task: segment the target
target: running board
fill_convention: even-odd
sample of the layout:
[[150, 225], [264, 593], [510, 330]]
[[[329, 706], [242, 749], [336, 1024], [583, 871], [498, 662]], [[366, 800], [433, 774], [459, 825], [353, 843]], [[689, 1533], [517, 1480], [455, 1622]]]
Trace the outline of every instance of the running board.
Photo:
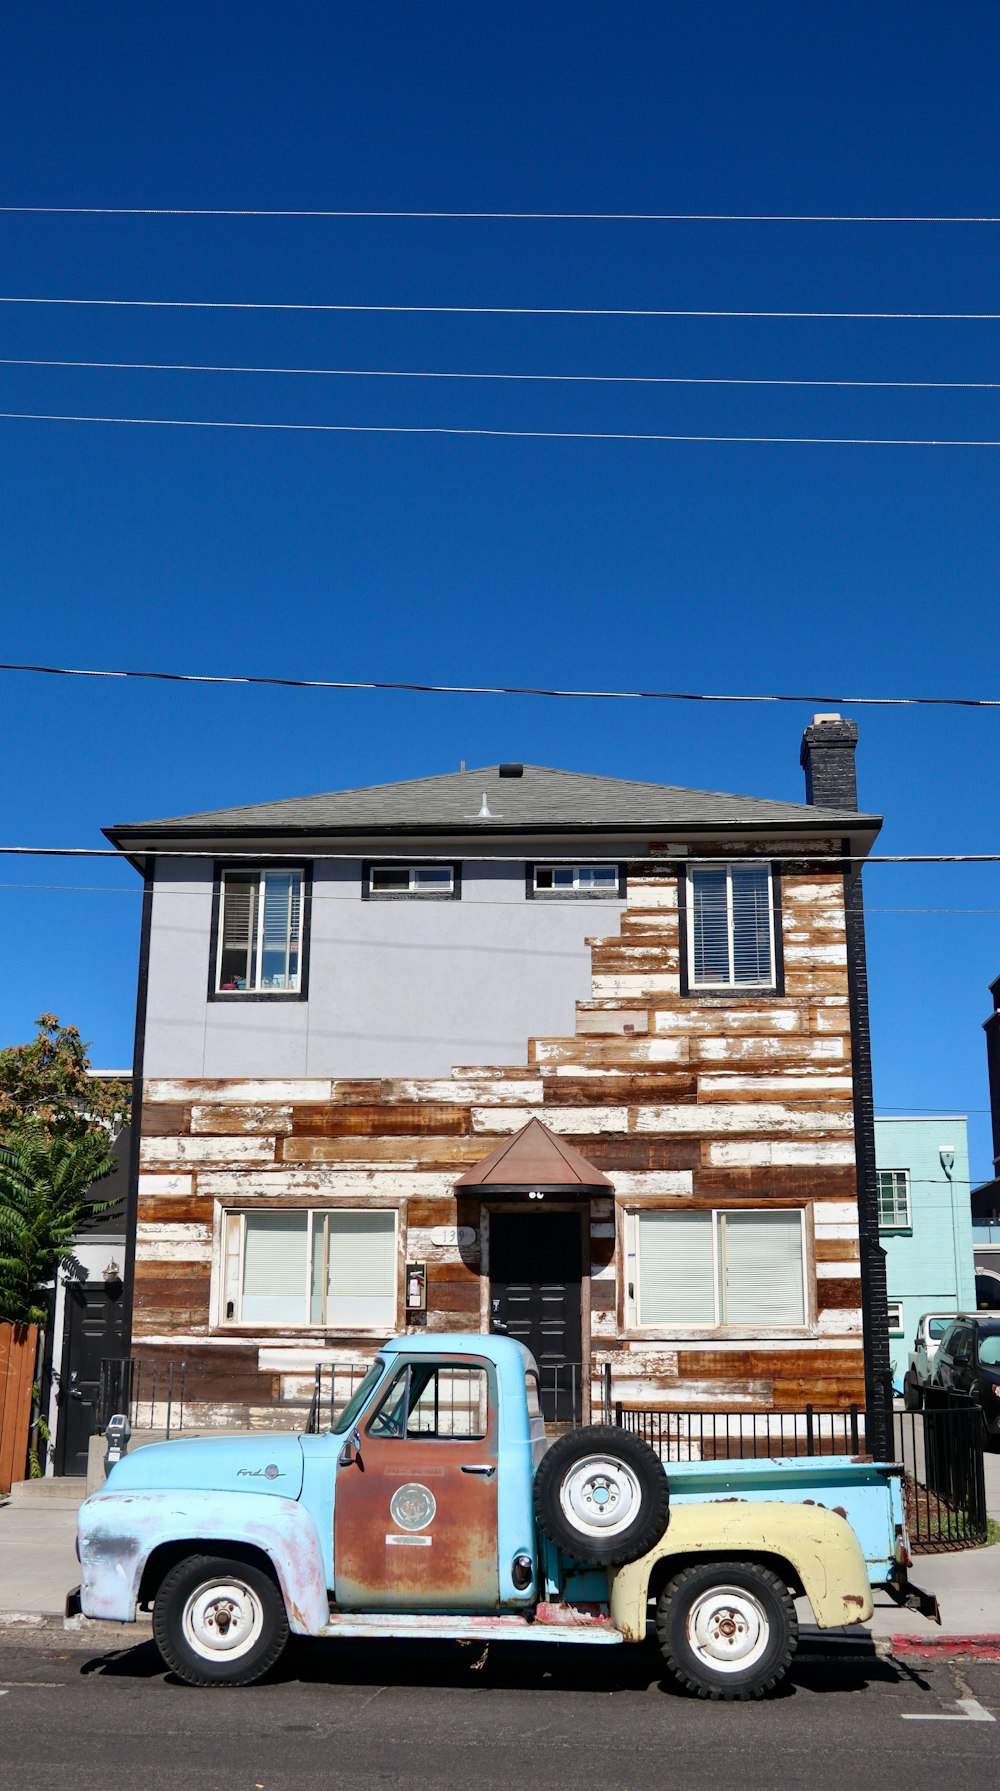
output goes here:
[[331, 1613], [328, 1624], [320, 1633], [327, 1637], [402, 1639], [410, 1635], [423, 1639], [530, 1642], [617, 1645], [624, 1641], [623, 1635], [608, 1622], [578, 1624], [530, 1621], [520, 1616], [474, 1616], [430, 1614], [400, 1614], [388, 1613]]

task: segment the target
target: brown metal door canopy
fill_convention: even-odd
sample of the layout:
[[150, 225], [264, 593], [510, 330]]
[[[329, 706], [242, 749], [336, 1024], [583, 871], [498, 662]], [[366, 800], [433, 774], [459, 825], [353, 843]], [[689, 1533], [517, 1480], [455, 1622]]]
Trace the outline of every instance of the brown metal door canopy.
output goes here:
[[375, 1409], [362, 1420], [360, 1458], [337, 1468], [334, 1515], [334, 1574], [336, 1606], [343, 1610], [417, 1610], [491, 1612], [498, 1607], [497, 1421], [493, 1369], [475, 1357], [448, 1358], [443, 1350], [441, 1357], [419, 1357], [401, 1367]]
[[503, 1141], [487, 1156], [464, 1173], [455, 1183], [456, 1191], [503, 1194], [558, 1193], [561, 1197], [613, 1194], [613, 1183], [578, 1151], [556, 1135], [537, 1118], [533, 1118], [511, 1138]]

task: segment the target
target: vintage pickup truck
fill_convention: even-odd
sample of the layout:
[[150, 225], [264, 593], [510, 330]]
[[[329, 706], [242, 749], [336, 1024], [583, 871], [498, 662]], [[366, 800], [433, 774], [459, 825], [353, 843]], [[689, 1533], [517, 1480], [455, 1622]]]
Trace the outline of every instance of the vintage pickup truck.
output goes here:
[[797, 1643], [794, 1597], [804, 1595], [820, 1628], [856, 1623], [872, 1614], [871, 1585], [884, 1584], [901, 1603], [907, 1598], [907, 1553], [899, 1469], [841, 1456], [671, 1464], [669, 1483], [659, 1458], [641, 1438], [614, 1426], [592, 1425], [546, 1440], [534, 1360], [507, 1336], [399, 1336], [385, 1345], [364, 1381], [327, 1434], [253, 1433], [152, 1444], [112, 1466], [105, 1487], [82, 1504], [77, 1534], [83, 1581], [68, 1608], [127, 1624], [151, 1606], [155, 1639], [166, 1663], [191, 1685], [248, 1685], [274, 1666], [290, 1633], [316, 1637], [419, 1637], [608, 1645], [645, 1641], [651, 1616], [666, 1664], [679, 1681], [703, 1698], [742, 1699], [762, 1696], [783, 1678]]

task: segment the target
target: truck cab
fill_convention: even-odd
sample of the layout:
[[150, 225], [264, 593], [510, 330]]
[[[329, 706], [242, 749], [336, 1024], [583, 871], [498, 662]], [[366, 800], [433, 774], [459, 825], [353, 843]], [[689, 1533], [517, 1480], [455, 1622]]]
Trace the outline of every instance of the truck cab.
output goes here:
[[527, 1349], [507, 1336], [398, 1336], [383, 1347], [364, 1381], [325, 1435], [252, 1434], [149, 1445], [113, 1465], [105, 1487], [80, 1507], [79, 1532], [82, 1614], [131, 1623], [140, 1607], [152, 1608], [154, 1635], [167, 1663], [191, 1684], [250, 1684], [275, 1664], [289, 1633], [342, 1638], [419, 1633], [427, 1637], [616, 1644], [645, 1641], [651, 1616], [669, 1668], [701, 1697], [757, 1697], [779, 1682], [795, 1649], [795, 1596], [805, 1595], [821, 1628], [862, 1620], [871, 1613], [873, 1580], [905, 1598], [905, 1524], [897, 1469], [838, 1457], [687, 1463], [669, 1471], [641, 1438], [613, 1426], [593, 1425], [548, 1440], [539, 1404], [537, 1368]]

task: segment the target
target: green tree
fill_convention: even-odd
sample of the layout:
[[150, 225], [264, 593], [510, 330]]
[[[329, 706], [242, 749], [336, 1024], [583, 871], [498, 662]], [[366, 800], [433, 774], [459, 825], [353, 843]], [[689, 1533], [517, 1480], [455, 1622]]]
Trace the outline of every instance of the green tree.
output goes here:
[[[34, 1131], [23, 1129], [0, 1149], [0, 1319], [45, 1325], [46, 1309], [39, 1296], [58, 1268], [72, 1261], [72, 1243], [81, 1226], [88, 1188], [111, 1173], [115, 1165], [108, 1132], [92, 1131], [76, 1137], [49, 1137], [41, 1127]], [[89, 1212], [107, 1211], [107, 1202], [87, 1206]]]
[[41, 1130], [49, 1138], [80, 1138], [126, 1122], [129, 1114], [129, 1089], [126, 1082], [92, 1077], [86, 1046], [76, 1026], [63, 1026], [56, 1015], [43, 1013], [37, 1021], [38, 1032], [32, 1041], [0, 1050], [0, 1136], [9, 1143], [25, 1128], [34, 1136]]

